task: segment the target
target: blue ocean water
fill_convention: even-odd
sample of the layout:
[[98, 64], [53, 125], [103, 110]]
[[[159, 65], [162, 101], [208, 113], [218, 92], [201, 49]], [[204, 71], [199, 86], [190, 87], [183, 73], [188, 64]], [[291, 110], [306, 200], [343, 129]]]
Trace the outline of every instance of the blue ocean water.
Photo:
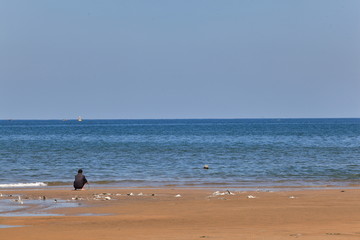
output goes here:
[[[71, 184], [78, 168], [82, 168], [89, 181], [98, 184], [115, 184], [121, 186], [160, 186], [167, 185], [190, 186], [201, 186], [222, 185], [238, 187], [247, 186], [287, 186], [332, 184], [343, 185], [360, 183], [360, 119], [198, 119], [196, 120], [85, 120], [81, 122], [75, 121], [47, 120], [28, 120], [0, 121], [0, 184], [45, 182], [49, 184]], [[205, 164], [210, 165], [208, 170], [202, 169]]]

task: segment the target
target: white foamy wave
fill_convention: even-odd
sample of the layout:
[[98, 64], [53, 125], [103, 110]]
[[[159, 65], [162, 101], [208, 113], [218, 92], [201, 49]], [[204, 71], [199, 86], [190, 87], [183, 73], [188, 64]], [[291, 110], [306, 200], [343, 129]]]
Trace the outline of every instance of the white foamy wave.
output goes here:
[[47, 184], [43, 182], [35, 182], [33, 183], [16, 183], [4, 184], [0, 184], [0, 188], [4, 188], [21, 187], [36, 187], [47, 186]]

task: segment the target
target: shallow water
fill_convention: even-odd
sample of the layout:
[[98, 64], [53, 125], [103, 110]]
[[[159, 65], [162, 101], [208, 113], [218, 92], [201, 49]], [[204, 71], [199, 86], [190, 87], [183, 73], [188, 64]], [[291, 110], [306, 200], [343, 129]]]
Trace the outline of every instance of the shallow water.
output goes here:
[[0, 217], [3, 212], [15, 211], [20, 210], [26, 208], [26, 206], [18, 204], [15, 205], [15, 204], [11, 202], [12, 201], [7, 199], [5, 200], [0, 200]]
[[61, 208], [78, 207], [82, 205], [82, 203], [63, 200], [57, 200], [55, 201], [50, 199], [48, 200], [23, 200], [23, 203], [16, 202], [12, 199], [2, 199], [0, 202], [0, 217], [15, 217], [38, 216], [61, 216], [62, 214], [47, 213], [49, 211], [55, 209]]
[[0, 229], [3, 228], [10, 228], [17, 227], [21, 227], [23, 226], [9, 225], [0, 225]]

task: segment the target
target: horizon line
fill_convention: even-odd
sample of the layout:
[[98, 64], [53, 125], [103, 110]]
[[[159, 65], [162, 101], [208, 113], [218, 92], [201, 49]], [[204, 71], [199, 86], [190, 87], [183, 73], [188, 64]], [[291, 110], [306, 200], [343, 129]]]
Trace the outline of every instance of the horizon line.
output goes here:
[[[239, 117], [227, 118], [216, 117], [212, 118], [82, 118], [82, 121], [95, 120], [234, 120], [259, 119], [360, 119], [360, 117]], [[45, 121], [77, 121], [77, 118], [2, 118], [0, 121], [16, 121], [20, 120]]]

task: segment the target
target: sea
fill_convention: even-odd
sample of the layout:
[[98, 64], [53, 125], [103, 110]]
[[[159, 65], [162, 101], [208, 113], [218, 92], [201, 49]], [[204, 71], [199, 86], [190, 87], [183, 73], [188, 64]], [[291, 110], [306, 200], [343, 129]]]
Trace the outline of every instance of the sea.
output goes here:
[[[78, 169], [82, 168], [91, 186], [144, 187], [214, 187], [241, 188], [254, 187], [349, 186], [360, 184], [360, 118], [350, 119], [197, 119], [151, 120], [20, 120], [0, 120], [0, 188], [65, 186], [70, 188]], [[208, 169], [203, 168], [208, 164]]]

